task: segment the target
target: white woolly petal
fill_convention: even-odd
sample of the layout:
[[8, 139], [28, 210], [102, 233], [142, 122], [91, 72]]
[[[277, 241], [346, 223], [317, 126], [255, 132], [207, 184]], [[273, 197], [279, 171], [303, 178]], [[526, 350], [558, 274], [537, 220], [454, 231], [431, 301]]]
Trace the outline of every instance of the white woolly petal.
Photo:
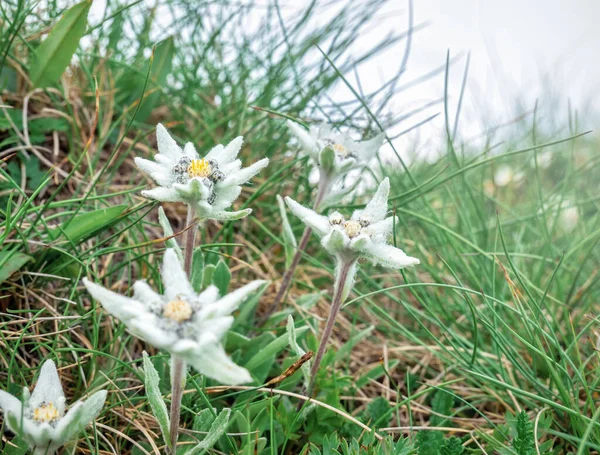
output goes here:
[[[219, 221], [225, 221], [238, 220], [247, 216], [252, 213], [252, 209], [249, 208], [238, 211], [231, 211], [231, 212], [215, 210], [206, 211], [204, 218]], [[200, 209], [199, 212], [200, 215]]]
[[224, 156], [223, 155], [224, 146], [221, 144], [219, 144], [215, 146], [204, 156], [204, 159], [209, 160], [216, 160], [220, 167], [221, 167], [222, 163], [220, 161], [220, 157]]
[[144, 281], [138, 279], [133, 286], [134, 294], [133, 298], [140, 303], [150, 310], [159, 307], [164, 303], [161, 295], [156, 292]]
[[360, 218], [367, 218], [371, 223], [375, 223], [385, 219], [388, 209], [387, 205], [390, 188], [389, 178], [386, 177], [379, 186], [377, 191], [371, 200], [364, 209], [355, 211], [352, 216], [352, 219], [358, 220]]
[[20, 400], [12, 395], [4, 391], [0, 390], [0, 407], [4, 413], [12, 412], [15, 416], [20, 416], [22, 411], [22, 404]]
[[170, 349], [171, 353], [179, 356], [183, 356], [192, 355], [200, 349], [200, 345], [195, 340], [187, 339], [179, 339], [174, 343]]
[[[303, 150], [310, 155], [316, 158], [320, 148], [315, 137], [308, 132], [300, 125], [288, 119], [287, 123], [288, 127], [293, 134], [298, 140]], [[317, 132], [314, 129], [313, 132]]]
[[286, 196], [285, 200], [291, 212], [301, 220], [305, 224], [314, 230], [320, 236], [327, 234], [331, 228], [328, 218], [319, 214], [312, 210], [301, 205], [295, 201]]
[[[327, 139], [332, 137], [332, 126], [326, 122], [321, 122], [316, 128], [316, 133], [318, 138], [321, 139]], [[313, 131], [313, 127], [311, 127], [311, 132]]]
[[226, 176], [234, 173], [238, 171], [242, 168], [242, 165], [241, 160], [237, 159], [227, 164], [220, 165], [220, 169]]
[[220, 167], [228, 164], [236, 159], [238, 154], [241, 149], [243, 142], [243, 137], [239, 136], [234, 139], [226, 146], [219, 149], [216, 147], [211, 150], [206, 156], [205, 159], [214, 159], [218, 162]]
[[269, 158], [263, 158], [257, 162], [230, 175], [226, 177], [224, 181], [217, 185], [227, 186], [238, 185], [245, 183], [257, 174], [264, 168], [269, 164]]
[[168, 168], [162, 164], [149, 160], [138, 157], [134, 157], [134, 161], [137, 167], [146, 174], [150, 175], [154, 173], [161, 173], [165, 172]]
[[373, 237], [381, 237], [384, 239], [392, 233], [395, 224], [398, 225], [398, 218], [394, 216], [391, 216], [383, 220], [370, 225], [366, 229], [369, 234]]
[[55, 438], [54, 442], [60, 443], [61, 445], [76, 437], [78, 433], [84, 430], [87, 425], [97, 417], [105, 403], [107, 392], [104, 390], [95, 393], [86, 400], [77, 402], [70, 408], [68, 413], [58, 423], [55, 428]]
[[36, 446], [45, 448], [43, 453], [46, 453], [46, 447], [49, 451], [57, 446], [49, 443], [54, 439], [56, 433], [54, 428], [47, 423], [38, 423], [26, 418], [21, 419], [21, 415], [14, 415], [10, 413], [6, 415], [9, 428], [17, 434], [22, 434], [23, 439], [31, 446]]
[[195, 294], [181, 263], [174, 249], [167, 249], [164, 254], [161, 270], [162, 281], [165, 289], [165, 297], [170, 301], [185, 297], [190, 298], [195, 297]]
[[348, 158], [338, 159], [335, 162], [335, 167], [336, 175], [343, 174], [348, 172], [358, 166], [357, 159], [352, 157], [346, 157]]
[[[201, 321], [196, 325], [196, 329], [199, 334], [205, 334], [209, 333], [217, 340], [221, 340], [229, 330], [233, 324], [234, 320], [233, 316], [222, 316], [224, 317], [213, 318]], [[201, 335], [199, 338], [200, 342], [207, 337]]]
[[364, 141], [357, 142], [354, 144], [354, 148], [358, 153], [359, 157], [361, 161], [368, 161], [375, 157], [378, 151], [381, 147], [385, 139], [385, 133], [381, 133], [376, 136], [368, 140]]
[[203, 305], [209, 305], [216, 302], [219, 297], [219, 291], [216, 286], [211, 284], [199, 295], [197, 300]]
[[144, 313], [138, 317], [130, 320], [127, 324], [129, 331], [136, 336], [144, 340], [148, 343], [160, 349], [164, 349], [169, 351], [174, 344], [179, 338], [175, 332], [164, 330], [160, 328], [160, 318], [156, 315], [152, 313]]
[[202, 318], [214, 318], [228, 315], [235, 311], [242, 302], [252, 293], [267, 282], [263, 280], [256, 280], [228, 294], [213, 304], [205, 306], [200, 312], [202, 314]]
[[372, 244], [370, 235], [361, 234], [351, 240], [349, 244], [349, 248], [355, 251], [359, 252], [366, 248], [367, 248]]
[[221, 383], [229, 385], [233, 385], [251, 382], [252, 378], [246, 369], [237, 365], [227, 356], [222, 345], [217, 343], [205, 346], [193, 356], [183, 358], [200, 373]]
[[233, 186], [220, 188], [221, 187], [217, 186], [216, 191], [216, 198], [212, 206], [214, 210], [220, 211], [230, 207], [233, 203], [239, 196], [242, 190], [241, 186], [237, 185]]
[[189, 142], [185, 144], [183, 151], [183, 155], [184, 155], [193, 160], [198, 159], [199, 156], [192, 142]]
[[155, 172], [150, 174], [150, 177], [159, 185], [165, 187], [171, 186], [172, 185], [174, 181], [174, 177], [172, 173], [170, 172], [167, 173], [163, 172]]
[[177, 145], [176, 141], [172, 138], [166, 129], [163, 125], [159, 123], [156, 130], [157, 142], [159, 153], [163, 154], [168, 157], [177, 160], [181, 157], [182, 153], [181, 148]]
[[410, 266], [416, 265], [420, 263], [419, 259], [406, 255], [401, 249], [385, 244], [372, 244], [370, 248], [364, 251], [365, 256], [377, 264], [378, 263], [385, 267], [399, 269]]
[[161, 165], [162, 166], [164, 171], [166, 171], [172, 169], [179, 161], [181, 157], [182, 156], [178, 156], [174, 158], [162, 154], [158, 154], [154, 156], [155, 161]]
[[326, 250], [332, 254], [336, 254], [341, 252], [349, 246], [350, 242], [350, 238], [341, 229], [333, 228], [330, 233], [322, 238], [321, 244]]
[[157, 187], [149, 190], [145, 190], [141, 192], [144, 197], [162, 202], [184, 202], [182, 198], [174, 188]]
[[173, 184], [173, 188], [178, 194], [180, 199], [189, 203], [197, 202], [202, 199], [207, 199], [211, 192], [211, 189], [204, 184], [204, 179], [198, 178], [192, 178], [185, 184]]
[[124, 322], [126, 322], [142, 313], [147, 311], [143, 304], [135, 300], [118, 294], [90, 281], [86, 278], [83, 278], [83, 283], [92, 297], [100, 302], [106, 311]]
[[43, 363], [39, 376], [38, 381], [31, 395], [29, 402], [31, 407], [36, 408], [45, 402], [48, 403], [52, 403], [57, 409], [61, 417], [64, 413], [65, 403], [65, 399], [62, 387], [55, 364], [50, 358]]

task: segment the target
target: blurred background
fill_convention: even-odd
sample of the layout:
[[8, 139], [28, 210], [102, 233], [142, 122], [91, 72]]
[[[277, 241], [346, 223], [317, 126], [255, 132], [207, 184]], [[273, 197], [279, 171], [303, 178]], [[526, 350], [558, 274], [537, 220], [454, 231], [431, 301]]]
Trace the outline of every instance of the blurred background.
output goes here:
[[[600, 14], [600, 2], [593, 0], [527, 0], [486, 1], [476, 0], [420, 0], [415, 1], [365, 1], [351, 2], [372, 10], [369, 22], [345, 53], [346, 61], [357, 64], [348, 75], [349, 82], [366, 94], [379, 92], [378, 97], [388, 97], [386, 110], [395, 114], [418, 111], [390, 130], [390, 135], [403, 135], [394, 141], [404, 159], [410, 160], [416, 156], [437, 158], [445, 141], [443, 106], [445, 95], [451, 112], [456, 110], [463, 90], [459, 137], [468, 141], [486, 140], [491, 130], [501, 139], [503, 127], [532, 114], [536, 105], [544, 115], [538, 117], [539, 127], [555, 134], [563, 131], [570, 113], [578, 112], [582, 129], [592, 128], [600, 119], [600, 60], [597, 55], [600, 44], [600, 29], [596, 23]], [[277, 14], [280, 25], [291, 30], [303, 17], [303, 13], [313, 7], [317, 10], [303, 26], [303, 33], [308, 34], [329, 23], [347, 6], [348, 2], [272, 1], [261, 0], [236, 2], [248, 13], [244, 33], [256, 31]], [[209, 2], [193, 1], [158, 3], [154, 0], [143, 0], [136, 6], [126, 30], [135, 35], [143, 25], [148, 13], [153, 11], [156, 25], [150, 33], [152, 40], [157, 42], [178, 31], [183, 22], [187, 28], [195, 5], [216, 12], [228, 2], [217, 2], [212, 8]], [[329, 94], [332, 101], [352, 103], [356, 96], [342, 83], [336, 83]], [[94, 0], [90, 16], [90, 22], [100, 22], [107, 12], [107, 0]], [[357, 61], [367, 52], [398, 34], [408, 37], [387, 47], [361, 63]], [[446, 89], [446, 57], [450, 62]], [[379, 90], [393, 82], [395, 90]]]

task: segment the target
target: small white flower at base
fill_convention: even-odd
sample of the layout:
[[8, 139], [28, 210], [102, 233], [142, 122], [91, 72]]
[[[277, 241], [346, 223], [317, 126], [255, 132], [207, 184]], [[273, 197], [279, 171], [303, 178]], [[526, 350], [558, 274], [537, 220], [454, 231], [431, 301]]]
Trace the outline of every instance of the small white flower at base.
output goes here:
[[60, 447], [74, 438], [92, 421], [97, 417], [103, 407], [107, 394], [106, 390], [97, 392], [84, 401], [76, 401], [65, 414], [65, 398], [56, 367], [52, 360], [46, 360], [42, 366], [38, 381], [32, 393], [26, 387], [23, 394], [25, 399], [23, 404], [19, 399], [8, 393], [0, 390], [0, 406], [4, 413], [7, 426], [14, 433], [21, 436], [30, 446], [36, 454], [52, 454]]
[[174, 249], [167, 249], [164, 255], [161, 273], [165, 294], [161, 295], [153, 291], [144, 280], [133, 284], [134, 296], [129, 298], [111, 291], [86, 279], [83, 282], [90, 294], [104, 306], [105, 310], [122, 321], [128, 328], [130, 332], [158, 348], [163, 349], [180, 358], [204, 375], [217, 381], [230, 385], [251, 382], [252, 378], [247, 370], [235, 364], [227, 355], [221, 343], [222, 339], [233, 323], [234, 319], [231, 313], [252, 293], [264, 284], [264, 280], [256, 280], [220, 298], [218, 290], [213, 284], [199, 294], [195, 293]]
[[269, 164], [269, 160], [264, 158], [246, 168], [242, 168], [241, 162], [237, 157], [243, 142], [243, 137], [234, 138], [227, 146], [218, 145], [209, 151], [204, 157], [200, 158], [192, 143], [188, 143], [181, 149], [162, 124], [157, 124], [157, 143], [159, 153], [154, 157], [155, 161], [136, 157], [135, 162], [139, 169], [148, 174], [159, 186], [151, 190], [141, 191], [144, 197], [163, 202], [181, 202], [195, 206], [200, 219], [229, 220], [243, 218], [250, 213], [252, 209], [230, 212], [226, 211], [241, 194], [241, 185], [247, 182]]
[[329, 124], [324, 123], [319, 126], [311, 126], [308, 131], [298, 124], [288, 120], [287, 124], [290, 130], [298, 140], [304, 152], [318, 164], [320, 172], [323, 172], [331, 178], [335, 178], [346, 174], [351, 170], [366, 166], [371, 159], [375, 157], [385, 138], [385, 134], [380, 134], [368, 140], [362, 141], [356, 141], [347, 133], [335, 133]]
[[292, 212], [321, 237], [321, 245], [342, 263], [349, 263], [364, 258], [386, 267], [398, 269], [419, 264], [419, 260], [407, 255], [400, 249], [388, 244], [387, 239], [391, 235], [395, 220], [393, 216], [386, 218], [387, 212], [387, 201], [390, 187], [388, 177], [380, 185], [375, 195], [364, 209], [355, 211], [347, 221], [340, 213], [334, 212], [329, 217], [321, 215], [312, 210], [301, 205], [286, 196], [286, 203]]
[[560, 229], [566, 233], [571, 232], [577, 225], [579, 221], [579, 211], [577, 205], [569, 199], [561, 199], [554, 195], [548, 202], [544, 204], [544, 210], [539, 209], [538, 213], [541, 215], [545, 210], [547, 219], [548, 227], [552, 228], [555, 222]]

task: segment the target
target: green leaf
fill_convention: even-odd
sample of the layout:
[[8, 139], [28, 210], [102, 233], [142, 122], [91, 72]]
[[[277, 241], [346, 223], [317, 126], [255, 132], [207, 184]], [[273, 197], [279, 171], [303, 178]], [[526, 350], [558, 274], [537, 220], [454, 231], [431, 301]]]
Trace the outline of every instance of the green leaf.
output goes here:
[[460, 455], [464, 452], [464, 448], [460, 440], [456, 437], [452, 436], [451, 438], [445, 439], [440, 451], [440, 455]]
[[242, 326], [248, 326], [259, 302], [261, 297], [268, 287], [270, 285], [267, 283], [262, 286], [254, 293], [241, 304], [238, 315], [235, 320], [232, 328], [236, 328]]
[[7, 279], [14, 273], [20, 269], [25, 263], [32, 259], [32, 257], [23, 253], [16, 251], [2, 251], [0, 254], [0, 283], [4, 282]]
[[[289, 342], [288, 333], [280, 336], [274, 340], [265, 347], [248, 361], [244, 367], [251, 371], [255, 369], [265, 362], [269, 360], [270, 357], [276, 355], [288, 345]], [[296, 337], [302, 336], [308, 329], [308, 327], [302, 327], [295, 330]]]
[[319, 156], [319, 165], [322, 170], [327, 174], [331, 172], [334, 167], [335, 157], [335, 153], [334, 149], [330, 146], [326, 146], [320, 151]]
[[202, 278], [202, 282], [201, 289], [206, 289], [212, 282], [213, 277], [216, 267], [216, 266], [212, 264], [209, 264], [204, 266]]
[[283, 200], [281, 196], [277, 195], [277, 200], [279, 207], [282, 224], [282, 235], [284, 243], [285, 255], [285, 263], [286, 269], [290, 267], [297, 248], [297, 242], [287, 216], [286, 207]]
[[201, 247], [197, 247], [193, 252], [192, 263], [191, 276], [190, 281], [194, 291], [198, 293], [202, 290], [204, 270], [204, 256]]
[[85, 0], [67, 10], [57, 24], [53, 27], [48, 36], [37, 49], [30, 70], [30, 77], [34, 87], [45, 87], [57, 81], [60, 77], [70, 62], [87, 27], [87, 17], [93, 0]]
[[222, 296], [226, 295], [228, 290], [231, 278], [231, 273], [228, 268], [224, 261], [219, 260], [215, 268], [212, 278], [212, 282], [219, 290], [220, 295]]
[[454, 404], [454, 395], [443, 389], [437, 389], [432, 400], [432, 408], [435, 414], [431, 418], [431, 426], [448, 426], [448, 419], [441, 416], [450, 416], [452, 413], [452, 408]]
[[[294, 321], [292, 315], [289, 315], [288, 318], [287, 327], [288, 341], [290, 346], [298, 358], [302, 356], [307, 352], [297, 343], [296, 331]], [[310, 371], [312, 360], [304, 363], [301, 367], [302, 372], [304, 377], [305, 385], [308, 385], [310, 381]]]
[[169, 414], [165, 403], [160, 392], [159, 381], [159, 377], [157, 372], [147, 354], [144, 350], [143, 355], [143, 360], [146, 392], [148, 400], [153, 413], [156, 418], [161, 430], [165, 443], [171, 448], [170, 437], [170, 423]]
[[442, 432], [438, 431], [421, 430], [417, 433], [417, 437], [418, 455], [439, 455], [439, 451], [441, 446], [443, 442], [443, 436]]
[[367, 415], [371, 426], [379, 427], [387, 427], [393, 416], [392, 411], [392, 407], [387, 399], [383, 397], [377, 397], [367, 405]]
[[203, 450], [203, 452], [211, 449], [218, 440], [225, 432], [229, 423], [229, 419], [231, 414], [231, 409], [225, 407], [216, 418], [212, 424], [208, 433], [204, 440], [194, 447], [189, 453], [191, 455]]
[[534, 452], [534, 438], [532, 425], [526, 412], [521, 410], [517, 417], [516, 427], [517, 435], [512, 444], [515, 451], [518, 455], [532, 455]]
[[177, 254], [180, 260], [183, 260], [183, 257], [181, 249], [175, 238], [170, 236], [174, 235], [170, 222], [167, 217], [162, 206], [160, 206], [158, 210], [158, 217], [159, 223], [163, 230], [164, 237], [171, 237], [165, 243], [168, 248], [173, 248]]
[[194, 417], [193, 426], [193, 431], [203, 432], [207, 432], [209, 429], [211, 424], [214, 422], [215, 418], [211, 409], [204, 408]]
[[86, 239], [100, 232], [118, 220], [123, 214], [129, 206], [125, 204], [121, 205], [100, 209], [85, 213], [81, 213], [73, 218], [66, 227], [57, 228], [50, 233], [51, 237], [55, 240], [59, 238], [62, 233], [72, 244], [77, 244]]

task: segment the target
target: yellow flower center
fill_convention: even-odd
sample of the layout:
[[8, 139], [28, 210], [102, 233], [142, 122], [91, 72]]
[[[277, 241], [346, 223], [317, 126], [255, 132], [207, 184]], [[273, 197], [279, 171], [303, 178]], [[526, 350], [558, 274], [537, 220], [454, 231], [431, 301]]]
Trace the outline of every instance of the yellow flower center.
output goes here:
[[212, 172], [212, 167], [207, 160], [203, 159], [197, 159], [193, 160], [189, 166], [188, 165], [187, 172], [189, 177], [192, 178], [198, 177], [199, 178], [206, 178], [210, 176]]
[[51, 403], [41, 405], [34, 410], [33, 417], [34, 420], [41, 423], [48, 423], [54, 421], [60, 417], [58, 410], [54, 407], [53, 403], [49, 402]]
[[186, 302], [181, 300], [173, 300], [166, 304], [163, 309], [163, 316], [176, 322], [179, 323], [189, 320], [192, 317], [193, 311], [192, 307]]
[[336, 143], [332, 145], [332, 148], [339, 154], [345, 157], [346, 156], [348, 155], [348, 150], [343, 145]]
[[344, 230], [349, 237], [351, 238], [355, 237], [360, 234], [360, 232], [362, 227], [359, 221], [351, 220], [344, 222]]

